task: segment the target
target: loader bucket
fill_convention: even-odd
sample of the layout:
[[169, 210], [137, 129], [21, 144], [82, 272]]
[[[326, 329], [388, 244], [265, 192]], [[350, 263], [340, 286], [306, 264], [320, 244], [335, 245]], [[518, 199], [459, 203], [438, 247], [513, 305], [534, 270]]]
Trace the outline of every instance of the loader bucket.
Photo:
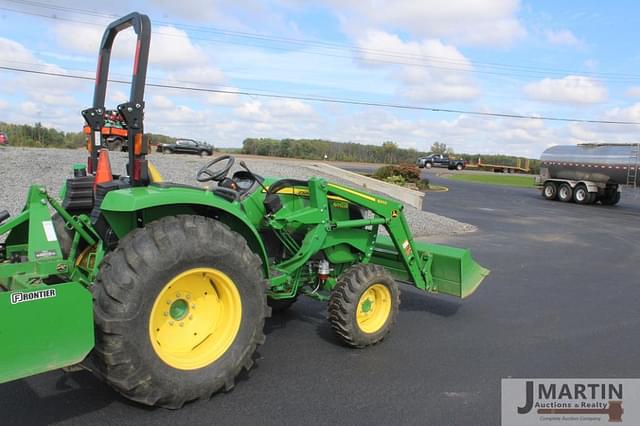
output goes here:
[[421, 253], [429, 253], [433, 255], [433, 260], [431, 270], [435, 287], [437, 292], [459, 297], [464, 298], [472, 294], [480, 284], [485, 277], [489, 274], [489, 270], [481, 266], [472, 258], [470, 250], [435, 244], [415, 243]]
[[[481, 266], [472, 258], [470, 250], [435, 244], [430, 244], [419, 242], [414, 243], [420, 254], [428, 254], [432, 256], [431, 272], [433, 279], [435, 292], [463, 298], [472, 294], [488, 274], [489, 270]], [[391, 240], [384, 236], [379, 236], [370, 262], [385, 266], [399, 281], [413, 282], [412, 278], [406, 269]]]

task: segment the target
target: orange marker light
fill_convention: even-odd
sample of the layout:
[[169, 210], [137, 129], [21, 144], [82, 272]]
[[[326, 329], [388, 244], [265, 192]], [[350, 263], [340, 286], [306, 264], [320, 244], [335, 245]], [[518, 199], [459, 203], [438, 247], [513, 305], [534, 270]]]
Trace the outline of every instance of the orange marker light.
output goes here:
[[141, 133], [137, 133], [134, 138], [134, 154], [136, 155], [140, 155], [142, 154], [143, 134]]

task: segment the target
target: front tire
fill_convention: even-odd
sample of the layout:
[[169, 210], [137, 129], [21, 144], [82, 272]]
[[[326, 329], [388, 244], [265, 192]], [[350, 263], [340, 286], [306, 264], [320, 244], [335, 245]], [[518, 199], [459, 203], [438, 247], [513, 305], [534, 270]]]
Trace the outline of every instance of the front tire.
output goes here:
[[543, 197], [548, 200], [552, 200], [552, 201], [557, 199], [558, 191], [557, 185], [553, 182], [546, 182], [544, 185], [542, 192]]
[[428, 169], [432, 168], [433, 164], [431, 162], [427, 162], [424, 167]]
[[331, 326], [344, 343], [352, 347], [361, 348], [379, 343], [389, 332], [396, 319], [400, 302], [399, 295], [399, 290], [396, 282], [386, 269], [379, 265], [365, 264], [358, 264], [349, 268], [340, 276], [336, 285], [332, 291], [328, 305], [329, 319]]
[[251, 368], [256, 347], [264, 342], [263, 325], [269, 310], [266, 304], [266, 284], [261, 274], [261, 261], [248, 247], [244, 239], [220, 222], [199, 216], [184, 215], [160, 219], [130, 233], [118, 245], [104, 260], [94, 288], [94, 312], [96, 328], [96, 344], [94, 352], [98, 373], [114, 388], [126, 397], [140, 403], [178, 409], [187, 402], [198, 398], [205, 399], [221, 389], [230, 390], [241, 370]]
[[462, 163], [461, 165], [460, 163], [456, 165], [456, 170], [461, 171], [465, 168], [464, 167]]

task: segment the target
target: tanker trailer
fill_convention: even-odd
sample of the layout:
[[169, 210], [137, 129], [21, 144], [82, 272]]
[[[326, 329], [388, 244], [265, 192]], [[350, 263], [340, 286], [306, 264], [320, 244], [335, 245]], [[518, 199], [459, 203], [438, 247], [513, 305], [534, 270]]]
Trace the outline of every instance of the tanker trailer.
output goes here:
[[550, 147], [542, 153], [540, 175], [537, 179], [537, 184], [542, 186], [542, 196], [549, 200], [557, 200], [582, 204], [591, 204], [599, 202], [605, 205], [615, 205], [620, 200], [621, 186], [626, 185], [633, 187], [640, 185], [640, 160], [639, 156], [640, 144], [604, 144], [597, 144], [561, 145]]

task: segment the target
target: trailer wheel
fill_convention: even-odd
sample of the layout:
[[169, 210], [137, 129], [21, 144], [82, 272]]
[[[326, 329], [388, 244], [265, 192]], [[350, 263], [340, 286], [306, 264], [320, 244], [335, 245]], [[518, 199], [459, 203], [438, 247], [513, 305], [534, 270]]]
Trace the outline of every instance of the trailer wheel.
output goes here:
[[550, 200], [556, 200], [558, 193], [557, 195], [558, 190], [556, 184], [553, 182], [546, 182], [544, 185], [542, 193], [545, 199]]
[[558, 199], [561, 201], [565, 202], [569, 202], [572, 200], [573, 196], [573, 191], [570, 185], [566, 183], [562, 183], [559, 187], [558, 190]]
[[594, 198], [594, 194], [590, 193], [587, 188], [585, 184], [581, 183], [575, 186], [573, 197], [574, 202], [578, 204], [589, 204], [593, 203]]
[[348, 269], [339, 277], [338, 281], [331, 294], [328, 306], [329, 318], [332, 327], [343, 342], [352, 347], [361, 348], [378, 343], [390, 332], [392, 326], [396, 319], [400, 302], [398, 285], [386, 269], [379, 265], [365, 264], [358, 264]]
[[98, 373], [114, 388], [128, 398], [141, 403], [175, 409], [194, 399], [206, 399], [219, 390], [233, 389], [235, 377], [243, 370], [251, 368], [256, 347], [264, 342], [263, 325], [269, 310], [266, 304], [266, 283], [261, 274], [261, 261], [248, 247], [245, 240], [222, 223], [204, 217], [182, 215], [160, 219], [132, 232], [120, 241], [119, 246], [104, 259], [94, 287], [94, 312], [96, 328], [96, 344], [93, 354]]
[[621, 195], [621, 193], [616, 190], [616, 191], [611, 192], [607, 193], [603, 196], [602, 195], [601, 201], [602, 205], [604, 205], [611, 206], [616, 204], [620, 201]]

